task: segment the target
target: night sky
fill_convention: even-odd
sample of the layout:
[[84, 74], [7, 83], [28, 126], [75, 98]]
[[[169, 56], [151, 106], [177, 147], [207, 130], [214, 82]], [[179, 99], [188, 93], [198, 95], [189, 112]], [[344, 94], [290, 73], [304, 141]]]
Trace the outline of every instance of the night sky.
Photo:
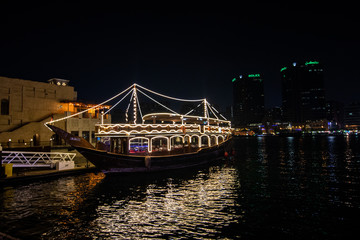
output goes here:
[[318, 60], [324, 65], [326, 95], [328, 99], [337, 100], [347, 103], [360, 100], [359, 58], [360, 48], [359, 19], [357, 15], [355, 2], [351, 5], [340, 6], [318, 1], [302, 2], [298, 5], [252, 2], [247, 4], [203, 6], [199, 8], [174, 1], [174, 6], [166, 5], [137, 6], [101, 5], [100, 1], [85, 5], [63, 4], [59, 1], [51, 1], [44, 5], [21, 4], [15, 1], [2, 1], [0, 19], [0, 76], [12, 77], [44, 82], [53, 77], [68, 79], [78, 92], [78, 99], [100, 102], [114, 95], [135, 82], [153, 90], [177, 97], [196, 99], [206, 97], [210, 102], [220, 105], [223, 109], [232, 104], [232, 79], [242, 74], [255, 73], [263, 74], [265, 87], [265, 104], [267, 108], [281, 105], [280, 69], [295, 62]]

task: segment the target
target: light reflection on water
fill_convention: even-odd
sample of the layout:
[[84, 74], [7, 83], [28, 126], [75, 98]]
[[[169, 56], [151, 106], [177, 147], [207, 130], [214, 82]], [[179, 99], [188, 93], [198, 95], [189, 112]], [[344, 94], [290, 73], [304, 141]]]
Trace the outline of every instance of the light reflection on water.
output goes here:
[[166, 181], [166, 185], [160, 186], [153, 184], [149, 184], [144, 191], [144, 195], [141, 199], [121, 200], [117, 200], [110, 204], [98, 206], [97, 210], [98, 216], [93, 222], [100, 227], [101, 235], [114, 236], [124, 238], [137, 237], [141, 238], [170, 236], [175, 234], [190, 238], [195, 237], [199, 238], [212, 237], [223, 227], [236, 222], [242, 218], [236, 212], [238, 195], [233, 190], [239, 187], [236, 181], [236, 170], [229, 168], [224, 168], [212, 167], [207, 175], [201, 172], [193, 179], [185, 180], [180, 182], [176, 181], [169, 177]]
[[80, 177], [69, 177], [61, 178], [57, 180], [41, 182], [37, 182], [22, 186], [15, 186], [5, 187], [0, 194], [0, 214], [1, 226], [0, 231], [28, 238], [34, 237], [52, 229], [54, 225], [61, 224], [67, 225], [71, 221], [77, 221], [71, 217], [79, 208], [89, 192], [104, 178], [104, 174], [97, 174], [91, 173]]
[[[180, 235], [184, 237], [210, 237], [219, 232], [219, 229], [232, 223], [236, 223], [241, 217], [234, 211], [238, 207], [236, 201], [238, 197], [233, 189], [238, 187], [236, 180], [236, 170], [229, 168], [222, 168], [214, 167], [206, 174], [201, 172], [192, 179], [177, 181], [170, 177], [165, 180], [164, 184], [149, 184], [143, 189], [135, 189], [134, 195], [140, 194], [141, 198], [116, 200], [110, 204], [100, 205], [96, 208], [97, 216], [93, 223], [94, 225], [99, 226], [100, 236], [114, 236], [122, 238], [132, 238], [161, 237], [175, 235]], [[142, 193], [135, 193], [138, 191]]]
[[209, 166], [199, 169], [152, 174], [105, 175], [101, 173], [94, 173], [30, 183], [26, 185], [10, 186], [0, 190], [0, 231], [25, 239], [132, 239], [160, 238], [183, 239], [195, 238], [199, 239], [224, 238], [235, 239], [239, 238], [252, 239], [264, 238], [293, 239], [315, 238], [322, 239], [337, 239], [346, 235], [351, 236], [355, 231], [360, 213], [360, 139], [353, 137], [274, 137], [242, 138], [235, 140], [236, 158], [216, 166]]
[[7, 223], [0, 231], [11, 232], [21, 229], [19, 236], [28, 238], [59, 239], [88, 238], [153, 238], [171, 236], [206, 238], [219, 235], [222, 228], [238, 222], [243, 217], [236, 212], [239, 207], [237, 202], [238, 196], [236, 190], [240, 187], [237, 178], [237, 171], [233, 168], [221, 166], [213, 166], [204, 170], [192, 170], [189, 174], [135, 175], [112, 175], [106, 176], [102, 173], [63, 178], [54, 181], [38, 183], [17, 187], [7, 187], [3, 193], [3, 202], [0, 219]]

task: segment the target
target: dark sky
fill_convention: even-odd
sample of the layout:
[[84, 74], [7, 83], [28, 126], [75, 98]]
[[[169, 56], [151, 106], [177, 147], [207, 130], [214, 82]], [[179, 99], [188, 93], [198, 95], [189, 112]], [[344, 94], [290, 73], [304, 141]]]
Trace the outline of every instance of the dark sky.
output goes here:
[[231, 105], [232, 99], [232, 79], [240, 74], [259, 73], [264, 75], [266, 107], [281, 106], [280, 68], [296, 61], [318, 60], [324, 65], [326, 94], [328, 98], [345, 102], [360, 101], [360, 81], [358, 71], [360, 48], [359, 19], [354, 1], [352, 5], [330, 5], [322, 1], [312, 1], [289, 5], [277, 3], [266, 4], [256, 1], [245, 4], [200, 7], [180, 5], [168, 6], [160, 5], [123, 7], [118, 5], [100, 5], [103, 1], [83, 5], [64, 4], [59, 1], [51, 1], [44, 5], [23, 5], [16, 1], [2, 1], [0, 19], [0, 75], [38, 81], [43, 81], [55, 77], [68, 79], [78, 92], [79, 98], [99, 102], [114, 95], [135, 82], [159, 92], [182, 98], [200, 98], [207, 97], [211, 103], [216, 103], [223, 107]]

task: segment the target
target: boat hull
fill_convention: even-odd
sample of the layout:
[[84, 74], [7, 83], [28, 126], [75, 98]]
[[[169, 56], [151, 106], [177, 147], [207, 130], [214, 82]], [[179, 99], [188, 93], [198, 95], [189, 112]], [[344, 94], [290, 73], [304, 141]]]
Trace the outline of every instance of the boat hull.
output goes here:
[[224, 157], [225, 151], [230, 152], [232, 139], [230, 138], [219, 144], [210, 147], [202, 148], [194, 152], [172, 155], [155, 156], [151, 155], [146, 156], [144, 155], [129, 155], [113, 153], [96, 149], [83, 138], [73, 135], [59, 128], [49, 124], [48, 127], [60, 136], [80, 153], [88, 160], [101, 170], [105, 172], [150, 172], [163, 171], [175, 169], [180, 169], [199, 166], [210, 163]]
[[105, 172], [152, 172], [186, 168], [204, 165], [223, 158], [225, 152], [226, 142], [221, 145], [202, 149], [193, 153], [175, 155], [161, 156], [138, 156], [117, 154], [99, 150], [80, 147], [75, 147], [83, 156], [98, 168]]

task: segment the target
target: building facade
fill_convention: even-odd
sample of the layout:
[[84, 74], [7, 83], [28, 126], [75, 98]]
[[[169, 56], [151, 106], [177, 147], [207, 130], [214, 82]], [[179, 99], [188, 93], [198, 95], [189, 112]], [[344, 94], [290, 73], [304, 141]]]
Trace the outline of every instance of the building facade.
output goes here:
[[282, 105], [285, 122], [286, 121], [298, 123], [303, 123], [307, 121], [313, 121], [327, 118], [326, 117], [326, 106], [323, 71], [323, 66], [317, 61], [310, 61], [303, 63], [294, 63], [290, 66], [283, 67], [280, 71], [281, 72], [282, 90]]
[[232, 80], [233, 86], [233, 123], [236, 127], [245, 126], [249, 124], [256, 123], [261, 123], [264, 116], [264, 85], [262, 76], [259, 74], [249, 74], [245, 75], [242, 75]]
[[0, 132], [11, 131], [15, 129], [31, 122], [37, 122], [49, 117], [52, 114], [62, 112], [57, 103], [64, 101], [75, 101], [77, 97], [77, 93], [74, 89], [74, 87], [69, 86], [63, 81], [64, 85], [60, 84], [61, 85], [54, 84], [53, 79], [50, 83], [32, 81], [5, 77], [0, 77], [0, 97], [1, 101]]
[[[95, 124], [100, 123], [101, 115], [102, 112], [105, 112], [112, 106], [108, 105], [103, 105], [100, 107], [92, 108], [96, 106], [95, 104], [88, 104], [80, 102], [67, 102], [63, 103], [59, 103], [64, 112], [55, 116], [54, 119], [69, 116], [76, 113], [81, 112], [87, 109], [89, 110], [77, 116], [68, 119], [63, 122], [62, 128], [73, 135], [82, 137], [89, 142], [93, 144], [97, 143], [96, 142], [95, 135]], [[105, 114], [103, 118], [104, 123], [111, 123], [111, 114]], [[53, 137], [57, 139], [53, 139], [56, 144], [62, 144], [62, 139], [56, 136]], [[60, 122], [55, 124], [62, 124]]]
[[[69, 80], [55, 78], [48, 80], [48, 82], [41, 82], [5, 77], [0, 77], [0, 143], [6, 147], [6, 145], [19, 146], [39, 145], [43, 143], [48, 143], [54, 139], [53, 132], [44, 126], [45, 122], [63, 117], [79, 111], [80, 107], [76, 107], [77, 93], [72, 86], [69, 86]], [[91, 142], [92, 131], [94, 131], [94, 124], [99, 121], [99, 115], [94, 112], [94, 114], [84, 114], [73, 119], [56, 123], [56, 125], [67, 131], [73, 132], [77, 129], [79, 136], [88, 135]], [[110, 122], [111, 118], [107, 116], [106, 122]], [[83, 105], [81, 109], [85, 109]], [[90, 112], [96, 110], [88, 110]]]
[[346, 129], [359, 130], [360, 130], [360, 102], [353, 102], [353, 103], [346, 105], [344, 111], [344, 124]]
[[336, 130], [343, 129], [344, 125], [344, 104], [341, 102], [330, 100], [329, 99], [326, 103], [327, 119], [329, 122], [330, 127], [329, 125], [330, 130]]

